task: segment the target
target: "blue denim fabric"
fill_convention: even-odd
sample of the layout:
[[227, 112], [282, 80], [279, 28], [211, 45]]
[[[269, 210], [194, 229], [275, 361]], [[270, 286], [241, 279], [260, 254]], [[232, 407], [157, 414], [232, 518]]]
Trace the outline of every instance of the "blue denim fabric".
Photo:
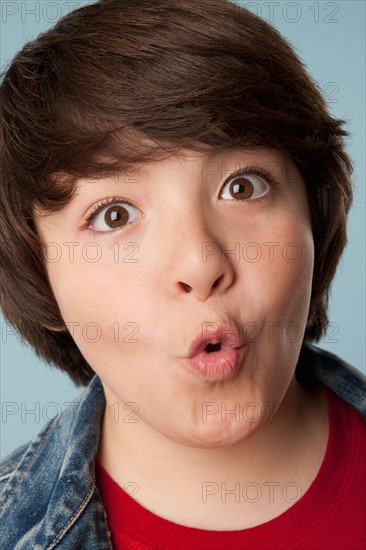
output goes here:
[[[95, 375], [86, 389], [61, 413], [48, 422], [34, 439], [15, 450], [2, 460], [0, 479], [2, 497], [0, 514], [1, 526], [0, 538], [2, 550], [42, 550], [56, 548], [66, 550], [103, 550], [112, 548], [104, 509], [95, 480], [94, 466], [100, 431], [100, 425], [105, 407], [105, 396], [99, 377]], [[303, 344], [296, 369], [296, 376], [301, 383], [308, 384], [320, 382], [350, 404], [366, 419], [366, 378], [356, 369], [335, 355], [309, 344]]]
[[352, 405], [360, 414], [366, 420], [366, 377], [357, 369], [336, 355], [308, 343], [302, 346], [296, 370], [296, 377], [300, 382], [304, 384], [316, 382], [321, 384], [329, 389], [338, 396]]

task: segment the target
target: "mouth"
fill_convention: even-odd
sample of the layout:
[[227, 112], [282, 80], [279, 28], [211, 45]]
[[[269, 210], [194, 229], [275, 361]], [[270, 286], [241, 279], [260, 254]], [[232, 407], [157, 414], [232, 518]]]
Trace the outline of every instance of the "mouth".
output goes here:
[[198, 334], [193, 340], [189, 349], [188, 357], [186, 357], [186, 363], [190, 370], [200, 378], [209, 381], [220, 381], [231, 378], [236, 375], [242, 363], [247, 350], [247, 346], [237, 330], [222, 323], [221, 327], [225, 326], [225, 331], [218, 329], [208, 335]]
[[214, 331], [204, 334], [203, 328], [192, 341], [189, 348], [188, 357], [190, 359], [202, 352], [204, 352], [208, 354], [215, 353], [223, 349], [234, 349], [242, 347], [246, 343], [237, 329], [222, 322], [220, 327], [216, 328]]

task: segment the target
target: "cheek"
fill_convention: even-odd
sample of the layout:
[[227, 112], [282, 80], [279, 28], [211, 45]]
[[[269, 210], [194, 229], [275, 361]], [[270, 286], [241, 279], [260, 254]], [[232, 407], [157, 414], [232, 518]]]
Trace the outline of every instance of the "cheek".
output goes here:
[[[240, 262], [233, 264], [240, 287], [237, 310], [238, 318], [242, 320], [246, 339], [254, 343], [253, 352], [270, 357], [275, 353], [287, 353], [291, 343], [300, 345], [304, 334], [310, 303], [314, 262], [314, 244], [305, 191], [300, 186], [291, 193], [284, 193], [267, 207], [257, 210], [252, 217], [251, 210], [242, 224], [239, 218], [232, 228], [231, 236], [234, 231], [236, 239], [240, 244]], [[232, 236], [230, 245], [233, 250]]]
[[[138, 303], [135, 291], [138, 286], [142, 289], [145, 282], [138, 269], [139, 263], [135, 263], [136, 251], [129, 249], [117, 259], [110, 242], [98, 244], [94, 250], [102, 254], [100, 261], [93, 262], [93, 249], [87, 249], [88, 243], [78, 243], [76, 239], [64, 237], [60, 234], [42, 233], [38, 227], [41, 240], [45, 248], [45, 261], [50, 285], [64, 321], [75, 343], [86, 360], [95, 372], [102, 373], [104, 368], [111, 373], [111, 383], [115, 380], [115, 366], [124, 361], [124, 357], [136, 349], [136, 341], [139, 337], [134, 313], [137, 308], [143, 312], [143, 305]], [[65, 246], [64, 241], [68, 241], [70, 246]], [[135, 372], [131, 369], [131, 376]], [[130, 375], [127, 371], [126, 378]]]
[[64, 261], [49, 265], [49, 275], [52, 287], [63, 318], [76, 344], [86, 359], [91, 365], [103, 363], [103, 354], [107, 348], [112, 353], [121, 353], [125, 354], [135, 349], [139, 334], [139, 328], [142, 323], [145, 309], [144, 304], [144, 297], [140, 290], [146, 286], [146, 278], [138, 267], [138, 263], [123, 264], [114, 262], [103, 248], [104, 260], [95, 263], [86, 261], [76, 256], [74, 262]]
[[86, 246], [75, 248], [73, 253], [65, 247], [59, 249], [59, 260], [48, 264], [48, 272], [52, 288], [64, 318], [81, 318], [85, 321], [91, 321], [96, 317], [108, 317], [110, 312], [119, 311], [122, 304], [126, 308], [132, 300], [132, 295], [137, 284], [139, 274], [138, 263], [127, 263], [115, 261], [115, 257], [112, 251], [107, 246], [91, 243], [95, 248], [86, 250]]
[[276, 342], [280, 341], [281, 347], [293, 343], [301, 343], [307, 320], [311, 294], [314, 260], [314, 244], [310, 226], [306, 223], [296, 223], [292, 220], [286, 224], [282, 224], [279, 230], [272, 232], [271, 245], [264, 246], [261, 261], [254, 265], [252, 275], [252, 281], [255, 288], [252, 290], [258, 305], [253, 304], [254, 310], [258, 312], [259, 317], [265, 317], [268, 324], [268, 337], [271, 325], [273, 338], [277, 334]]

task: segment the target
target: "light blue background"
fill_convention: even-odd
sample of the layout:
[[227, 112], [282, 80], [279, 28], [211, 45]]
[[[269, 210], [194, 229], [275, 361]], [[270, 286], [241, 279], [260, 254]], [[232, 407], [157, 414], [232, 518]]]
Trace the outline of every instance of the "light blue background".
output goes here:
[[[332, 116], [348, 119], [347, 129], [351, 131], [351, 138], [347, 141], [349, 153], [355, 162], [355, 188], [354, 205], [348, 218], [349, 244], [340, 263], [332, 288], [329, 315], [331, 326], [326, 337], [318, 345], [342, 357], [361, 371], [365, 373], [365, 256], [365, 45], [365, 1], [347, 0], [335, 2], [313, 1], [289, 2], [239, 2], [274, 25], [289, 41], [307, 66], [310, 73], [326, 97]], [[41, 362], [27, 345], [23, 344], [14, 336], [5, 338], [5, 325], [1, 317], [2, 333], [1, 344], [1, 398], [2, 402], [0, 452], [2, 456], [33, 437], [41, 428], [45, 422], [57, 413], [82, 390], [74, 386], [66, 375]], [[54, 24], [63, 15], [78, 7], [92, 2], [74, 1], [11, 1], [1, 0], [1, 69], [5, 66], [23, 45]], [[4, 414], [12, 409], [13, 414]]]

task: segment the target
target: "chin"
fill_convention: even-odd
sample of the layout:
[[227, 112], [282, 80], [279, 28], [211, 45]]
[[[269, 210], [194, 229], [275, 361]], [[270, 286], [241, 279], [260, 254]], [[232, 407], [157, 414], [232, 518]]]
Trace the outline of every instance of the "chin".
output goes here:
[[197, 429], [194, 430], [190, 433], [185, 433], [183, 437], [184, 439], [183, 443], [192, 447], [216, 449], [221, 448], [226, 448], [244, 441], [263, 427], [255, 423], [251, 423], [248, 427], [248, 423], [242, 420], [241, 422], [228, 424], [222, 423], [219, 427], [216, 422], [216, 425], [210, 425], [210, 422], [203, 424]]

